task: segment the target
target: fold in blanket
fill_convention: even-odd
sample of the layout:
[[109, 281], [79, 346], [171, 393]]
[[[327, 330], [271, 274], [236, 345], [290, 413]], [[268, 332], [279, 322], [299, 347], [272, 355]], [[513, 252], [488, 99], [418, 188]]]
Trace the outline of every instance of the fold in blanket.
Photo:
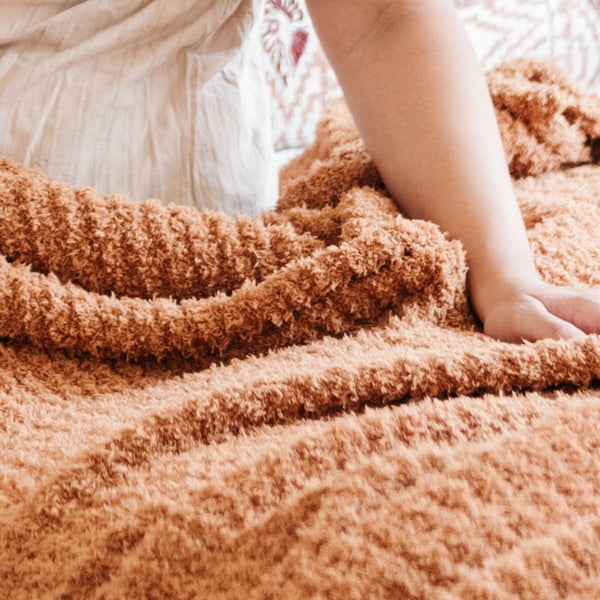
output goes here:
[[[0, 167], [0, 399], [0, 597], [97, 598], [148, 597], [513, 597], [528, 579], [550, 598], [563, 586], [580, 594], [596, 572], [576, 540], [545, 528], [543, 518], [528, 528], [500, 523], [496, 550], [522, 552], [513, 573], [501, 560], [488, 569], [491, 527], [473, 506], [458, 513], [478, 550], [451, 551], [445, 535], [453, 520], [427, 514], [427, 500], [456, 511], [462, 497], [481, 500], [487, 477], [499, 524], [512, 504], [499, 496], [517, 491], [498, 474], [518, 480], [517, 458], [528, 477], [518, 483], [533, 498], [552, 472], [551, 454], [566, 487], [547, 500], [577, 522], [589, 548], [594, 522], [581, 520], [590, 497], [577, 504], [577, 519], [562, 506], [576, 493], [565, 473], [582, 473], [580, 445], [600, 441], [600, 431], [583, 427], [595, 417], [598, 401], [588, 389], [600, 376], [600, 338], [511, 345], [484, 336], [467, 300], [464, 252], [432, 223], [404, 218], [389, 198], [342, 102], [330, 105], [312, 147], [285, 168], [279, 207], [259, 218], [231, 217], [76, 189], [5, 158]], [[577, 89], [553, 63], [519, 60], [491, 71], [488, 80], [536, 263], [544, 279], [563, 285], [600, 286], [600, 166], [600, 99]], [[558, 544], [576, 565], [573, 583], [544, 579], [533, 558], [533, 530]], [[460, 396], [548, 390], [569, 385], [583, 388], [570, 410], [550, 395], [519, 395], [512, 405]], [[382, 408], [359, 416], [346, 413], [408, 400], [456, 397], [453, 402]], [[440, 541], [423, 554], [402, 545], [420, 538]], [[383, 572], [377, 555], [393, 562], [395, 572]], [[556, 448], [543, 447], [556, 431]], [[431, 448], [442, 439], [449, 452]]]
[[[106, 358], [179, 357], [193, 359], [197, 367], [350, 332], [366, 327], [384, 327], [392, 315], [408, 323], [473, 332], [473, 344], [482, 344], [466, 298], [466, 267], [460, 243], [447, 240], [434, 224], [403, 218], [388, 196], [342, 102], [336, 104], [321, 123], [315, 145], [285, 169], [282, 195], [277, 210], [257, 218], [229, 216], [151, 202], [137, 203], [121, 196], [104, 197], [60, 183], [5, 158], [0, 165], [0, 301], [0, 337], [26, 340], [39, 348], [64, 350]], [[520, 177], [592, 160], [600, 138], [600, 106], [597, 98], [577, 90], [555, 66], [533, 61], [517, 61], [494, 70], [488, 79], [513, 175]], [[560, 173], [521, 187], [520, 197], [532, 245], [544, 277], [557, 283], [597, 285], [596, 262], [597, 244], [584, 236], [593, 231], [600, 214], [592, 196], [577, 200], [581, 193], [570, 195], [574, 176], [585, 178], [587, 187], [594, 185], [596, 174], [579, 171], [566, 177]], [[508, 346], [501, 351], [512, 355], [521, 351]]]

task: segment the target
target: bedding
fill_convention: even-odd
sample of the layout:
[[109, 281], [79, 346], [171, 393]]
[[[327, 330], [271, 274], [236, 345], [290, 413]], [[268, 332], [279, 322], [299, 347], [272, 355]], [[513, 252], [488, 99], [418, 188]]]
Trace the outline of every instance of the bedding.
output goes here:
[[[285, 168], [278, 207], [256, 219], [103, 195], [64, 184], [6, 157], [0, 164], [0, 528], [0, 598], [20, 598], [593, 598], [600, 587], [600, 337], [507, 345], [483, 335], [466, 297], [466, 268], [461, 243], [449, 240], [434, 224], [403, 217], [388, 196], [342, 102], [331, 104], [309, 149]], [[532, 248], [542, 277], [559, 284], [600, 286], [600, 98], [580, 90], [554, 63], [518, 59], [489, 71], [488, 80]]]

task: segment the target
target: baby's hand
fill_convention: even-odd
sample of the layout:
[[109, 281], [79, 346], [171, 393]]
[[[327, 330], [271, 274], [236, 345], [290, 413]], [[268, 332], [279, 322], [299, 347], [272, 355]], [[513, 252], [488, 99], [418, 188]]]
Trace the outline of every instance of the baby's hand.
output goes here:
[[501, 340], [513, 342], [534, 341], [546, 338], [565, 339], [580, 337], [589, 333], [600, 333], [600, 290], [558, 287], [545, 283], [537, 283], [529, 289], [522, 289], [501, 302], [490, 311], [484, 321], [484, 333]]

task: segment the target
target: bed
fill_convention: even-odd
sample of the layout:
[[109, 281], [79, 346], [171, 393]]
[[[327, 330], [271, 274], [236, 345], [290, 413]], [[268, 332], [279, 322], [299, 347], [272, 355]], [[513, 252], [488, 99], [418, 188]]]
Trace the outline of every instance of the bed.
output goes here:
[[[0, 550], [0, 598], [428, 598], [595, 598], [600, 590], [600, 337], [508, 345], [485, 336], [467, 301], [464, 250], [431, 223], [406, 219], [390, 200], [342, 102], [329, 102], [310, 143], [282, 170], [279, 206], [259, 217], [232, 217], [77, 189], [6, 158], [0, 160]], [[489, 70], [488, 79], [532, 248], [542, 277], [564, 285], [600, 286], [600, 97], [567, 74], [557, 60], [514, 59]]]

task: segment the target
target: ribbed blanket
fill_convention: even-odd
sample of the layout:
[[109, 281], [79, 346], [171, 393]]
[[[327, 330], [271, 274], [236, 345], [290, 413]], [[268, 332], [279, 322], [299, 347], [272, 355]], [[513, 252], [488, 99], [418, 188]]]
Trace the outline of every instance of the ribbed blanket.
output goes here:
[[[0, 161], [0, 593], [2, 599], [112, 599], [381, 598], [420, 599], [597, 598], [600, 583], [600, 337], [508, 345], [484, 336], [467, 300], [464, 250], [431, 223], [404, 218], [389, 198], [342, 102], [330, 105], [311, 148], [284, 169], [278, 208], [258, 218], [235, 217], [76, 189], [6, 158]], [[544, 278], [558, 284], [600, 287], [600, 150], [600, 99], [575, 87], [553, 63], [519, 60], [498, 67], [487, 76], [536, 263]]]

